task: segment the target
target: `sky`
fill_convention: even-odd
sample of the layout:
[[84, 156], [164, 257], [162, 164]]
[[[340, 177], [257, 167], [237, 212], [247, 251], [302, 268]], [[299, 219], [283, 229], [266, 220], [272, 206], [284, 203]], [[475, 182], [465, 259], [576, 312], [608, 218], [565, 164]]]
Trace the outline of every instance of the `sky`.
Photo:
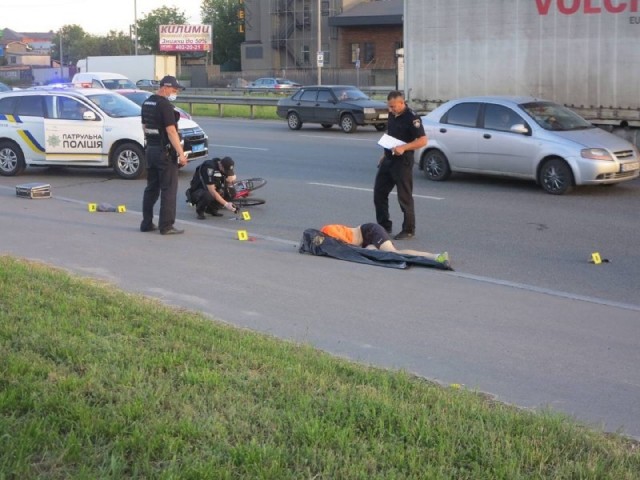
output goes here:
[[163, 6], [176, 8], [184, 13], [189, 24], [201, 24], [200, 10], [201, 0], [62, 0], [0, 0], [0, 29], [8, 28], [18, 32], [41, 32], [56, 31], [65, 25], [72, 24], [80, 25], [88, 34], [104, 36], [111, 30], [122, 31], [128, 34], [130, 24], [133, 24], [136, 17], [135, 10], [139, 20], [152, 11]]

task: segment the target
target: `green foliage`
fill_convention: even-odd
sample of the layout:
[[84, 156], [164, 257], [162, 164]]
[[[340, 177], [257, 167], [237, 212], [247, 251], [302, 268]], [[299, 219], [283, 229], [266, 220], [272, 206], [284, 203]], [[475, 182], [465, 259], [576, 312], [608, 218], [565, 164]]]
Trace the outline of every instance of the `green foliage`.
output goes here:
[[635, 443], [613, 435], [609, 436], [580, 427], [562, 416], [521, 411], [466, 390], [443, 388], [405, 373], [370, 368], [341, 360], [312, 349], [221, 324], [203, 316], [175, 309], [58, 271], [5, 256], [0, 258], [0, 478], [16, 479], [173, 478], [214, 479], [471, 479], [475, 480], [558, 479], [629, 480], [639, 478], [640, 454]]
[[132, 41], [128, 34], [112, 30], [105, 36], [97, 36], [86, 33], [79, 25], [66, 25], [59, 31], [54, 36], [52, 40], [52, 49], [51, 58], [58, 61], [60, 57], [60, 36], [62, 36], [63, 64], [67, 65], [75, 65], [77, 61], [88, 56], [117, 55], [127, 55], [132, 53]]
[[240, 66], [241, 54], [241, 44], [244, 40], [244, 34], [238, 31], [238, 10], [241, 6], [239, 0], [203, 0], [201, 8], [202, 13], [203, 23], [212, 25], [213, 35], [213, 64], [226, 65], [231, 64]]
[[160, 52], [159, 47], [159, 25], [180, 25], [186, 23], [186, 17], [184, 12], [174, 7], [169, 7], [163, 6], [153, 10], [143, 18], [137, 22], [137, 29], [139, 41], [139, 47], [147, 49], [152, 53], [156, 54]]

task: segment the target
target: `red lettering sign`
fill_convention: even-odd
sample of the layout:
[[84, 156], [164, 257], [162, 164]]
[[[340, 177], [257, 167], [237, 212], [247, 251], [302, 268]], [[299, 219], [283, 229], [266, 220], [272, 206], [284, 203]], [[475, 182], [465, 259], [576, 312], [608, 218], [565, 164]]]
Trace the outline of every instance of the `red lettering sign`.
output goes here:
[[[570, 15], [574, 14], [579, 11], [581, 0], [558, 0], [558, 5], [557, 5], [559, 12], [563, 14]], [[564, 4], [568, 1], [572, 2], [569, 8]]]
[[620, 2], [617, 6], [615, 5], [613, 0], [604, 0], [604, 4], [605, 10], [611, 13], [619, 13], [624, 12], [627, 6], [626, 2]]
[[627, 12], [637, 13], [639, 10], [640, 0], [602, 0], [604, 6], [596, 5], [601, 2], [598, 0], [554, 0], [535, 0], [539, 15], [548, 15], [552, 5], [555, 5], [557, 12], [566, 15], [573, 15], [581, 11], [585, 14], [603, 14], [603, 6], [605, 12], [616, 14]]

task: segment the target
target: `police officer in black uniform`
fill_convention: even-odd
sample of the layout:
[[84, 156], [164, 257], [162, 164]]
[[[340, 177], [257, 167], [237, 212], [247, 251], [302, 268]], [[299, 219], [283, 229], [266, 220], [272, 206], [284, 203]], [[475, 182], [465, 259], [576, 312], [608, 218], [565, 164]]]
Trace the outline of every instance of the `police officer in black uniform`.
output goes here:
[[[182, 147], [177, 125], [178, 117], [171, 102], [176, 99], [178, 90], [182, 89], [174, 76], [164, 76], [156, 93], [143, 102], [141, 113], [146, 145], [145, 154], [147, 165], [147, 185], [144, 192], [142, 209], [143, 219], [139, 229], [143, 232], [155, 231], [157, 227], [162, 235], [181, 234], [184, 230], [176, 229], [174, 225], [176, 214], [176, 201], [178, 182], [178, 168], [187, 164], [187, 157]], [[160, 207], [158, 227], [153, 224], [153, 208], [160, 196]]]
[[390, 114], [387, 131], [388, 135], [406, 143], [391, 149], [385, 149], [383, 157], [379, 161], [374, 187], [374, 201], [377, 223], [391, 234], [392, 228], [392, 222], [390, 218], [388, 201], [390, 192], [396, 187], [399, 205], [404, 215], [402, 229], [393, 239], [402, 240], [413, 238], [415, 234], [415, 220], [414, 203], [412, 194], [413, 178], [414, 150], [421, 148], [427, 144], [427, 138], [419, 116], [407, 106], [402, 93], [398, 91], [393, 91], [388, 94], [387, 101]]
[[188, 202], [196, 206], [197, 219], [205, 220], [205, 212], [215, 216], [223, 216], [218, 211], [221, 206], [232, 212], [237, 214], [238, 208], [231, 201], [235, 193], [232, 186], [236, 179], [234, 163], [233, 159], [229, 157], [225, 157], [221, 159], [216, 157], [205, 161], [197, 167], [192, 179], [190, 186], [186, 193]]

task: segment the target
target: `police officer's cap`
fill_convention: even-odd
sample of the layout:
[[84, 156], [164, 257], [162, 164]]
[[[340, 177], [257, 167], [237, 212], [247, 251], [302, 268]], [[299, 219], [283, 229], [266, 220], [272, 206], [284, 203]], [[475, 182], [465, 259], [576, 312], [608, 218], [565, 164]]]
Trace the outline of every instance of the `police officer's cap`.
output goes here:
[[163, 87], [168, 86], [179, 89], [184, 89], [184, 87], [179, 84], [175, 76], [167, 75], [160, 80], [160, 87]]
[[228, 156], [223, 158], [220, 160], [220, 164], [224, 169], [225, 174], [228, 176], [232, 176], [235, 174], [234, 169], [234, 160]]

